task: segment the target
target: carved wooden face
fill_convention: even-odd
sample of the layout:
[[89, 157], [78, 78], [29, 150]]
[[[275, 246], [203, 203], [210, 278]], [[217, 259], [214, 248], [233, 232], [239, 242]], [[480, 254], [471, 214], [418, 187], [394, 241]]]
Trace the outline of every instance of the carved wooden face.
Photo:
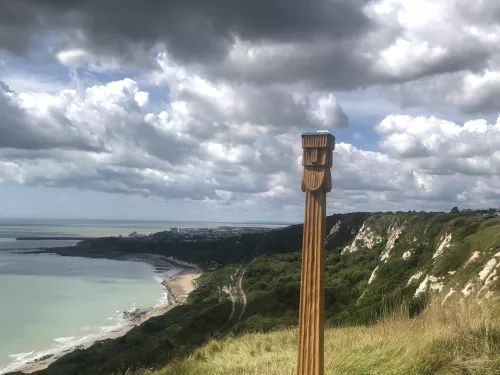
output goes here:
[[332, 167], [332, 151], [327, 148], [303, 148], [303, 166], [319, 166]]
[[302, 140], [303, 152], [302, 166], [332, 167], [332, 153], [334, 146], [334, 137], [329, 134], [327, 135], [319, 135], [303, 136]]

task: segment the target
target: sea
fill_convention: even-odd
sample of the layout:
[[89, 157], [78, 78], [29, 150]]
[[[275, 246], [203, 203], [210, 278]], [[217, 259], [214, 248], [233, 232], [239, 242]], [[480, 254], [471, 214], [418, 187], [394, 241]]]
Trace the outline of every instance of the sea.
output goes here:
[[257, 226], [278, 227], [286, 224], [255, 223], [247, 224], [192, 222], [180, 222], [96, 220], [84, 220], [0, 219], [0, 375], [15, 370], [24, 364], [52, 355], [71, 350], [80, 345], [95, 341], [112, 332], [120, 330], [128, 324], [128, 313], [168, 305], [167, 293], [160, 283], [163, 279], [180, 271], [177, 267], [159, 274], [152, 265], [137, 261], [123, 261], [76, 257], [68, 257], [44, 253], [33, 253], [34, 249], [75, 245], [79, 241], [56, 240], [39, 240], [17, 241], [17, 237], [45, 236], [50, 237], [82, 237], [127, 236], [133, 232], [145, 234], [175, 227], [183, 228], [229, 226]]

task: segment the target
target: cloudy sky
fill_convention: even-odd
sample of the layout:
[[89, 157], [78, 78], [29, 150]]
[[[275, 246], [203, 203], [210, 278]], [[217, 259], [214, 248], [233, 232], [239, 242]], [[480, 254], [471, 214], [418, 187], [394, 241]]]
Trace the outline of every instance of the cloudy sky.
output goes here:
[[304, 196], [300, 189], [301, 168], [301, 132], [328, 129], [336, 136], [332, 191], [328, 197], [328, 212], [391, 210], [448, 210], [452, 207], [498, 207], [500, 203], [500, 3], [495, 0], [394, 1], [343, 0], [149, 0], [20, 0], [0, 2], [0, 217], [72, 217], [138, 219], [244, 221], [249, 220], [302, 221]]

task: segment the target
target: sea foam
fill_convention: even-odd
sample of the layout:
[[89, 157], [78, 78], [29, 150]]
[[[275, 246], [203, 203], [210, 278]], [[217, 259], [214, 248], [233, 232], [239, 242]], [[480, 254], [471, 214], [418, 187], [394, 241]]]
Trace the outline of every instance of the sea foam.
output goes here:
[[61, 344], [65, 345], [75, 340], [76, 339], [78, 339], [78, 337], [72, 336], [68, 337], [60, 337], [53, 340]]
[[[91, 344], [104, 339], [111, 333], [118, 332], [128, 326], [132, 322], [126, 316], [125, 312], [120, 313], [118, 310], [107, 319], [116, 321], [112, 324], [107, 326], [95, 327], [96, 333], [92, 333], [84, 336], [75, 336], [61, 337], [53, 339], [58, 345], [49, 350], [39, 351], [34, 351], [8, 355], [15, 361], [4, 368], [0, 368], [0, 374], [4, 374], [12, 371], [16, 371], [21, 369], [25, 366], [48, 356], [57, 356], [63, 353], [68, 352], [80, 346]], [[134, 302], [126, 311], [129, 313], [139, 310]], [[92, 330], [92, 327], [83, 327], [79, 330], [87, 331]]]
[[25, 358], [33, 354], [36, 351], [32, 350], [34, 351], [24, 353], [10, 354], [9, 357], [10, 357], [17, 361], [23, 360]]

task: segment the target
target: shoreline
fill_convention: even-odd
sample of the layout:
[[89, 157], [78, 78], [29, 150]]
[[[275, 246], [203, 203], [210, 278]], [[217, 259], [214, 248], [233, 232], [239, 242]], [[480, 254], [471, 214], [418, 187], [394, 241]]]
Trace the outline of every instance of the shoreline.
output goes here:
[[185, 262], [169, 257], [154, 254], [148, 255], [131, 255], [126, 259], [132, 261], [149, 263], [158, 273], [158, 270], [164, 270], [181, 269], [174, 275], [170, 276], [165, 273], [162, 275], [163, 279], [161, 284], [168, 294], [165, 302], [144, 311], [140, 311], [134, 315], [133, 313], [129, 320], [125, 322], [123, 327], [117, 327], [115, 330], [98, 335], [80, 344], [76, 344], [68, 348], [57, 348], [47, 350], [41, 353], [40, 358], [33, 359], [26, 363], [18, 365], [8, 369], [6, 374], [19, 371], [28, 374], [44, 369], [57, 360], [67, 354], [77, 349], [86, 349], [100, 341], [111, 339], [116, 339], [126, 334], [133, 328], [143, 324], [150, 319], [164, 314], [173, 308], [184, 303], [191, 292], [196, 289], [196, 279], [201, 276], [203, 272], [201, 268], [196, 265]]

